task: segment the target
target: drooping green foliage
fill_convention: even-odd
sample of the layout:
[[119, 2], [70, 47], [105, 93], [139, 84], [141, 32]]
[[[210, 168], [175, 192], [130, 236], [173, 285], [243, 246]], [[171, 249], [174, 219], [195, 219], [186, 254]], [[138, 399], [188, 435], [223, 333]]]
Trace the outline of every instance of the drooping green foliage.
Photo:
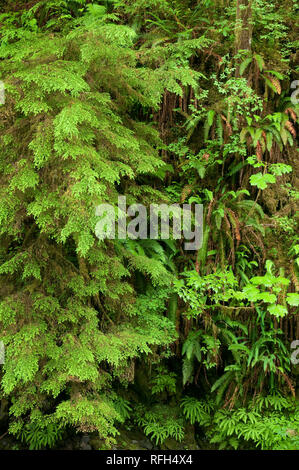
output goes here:
[[[172, 439], [182, 446], [190, 427], [199, 444], [225, 448], [297, 449], [298, 445], [297, 367], [291, 362], [291, 343], [299, 338], [298, 141], [297, 137], [299, 109], [293, 84], [298, 79], [297, 1], [236, 0], [114, 1], [45, 1], [8, 1], [0, 10], [0, 80], [5, 84], [5, 102], [0, 107], [0, 340], [5, 344], [5, 364], [0, 367], [1, 393], [0, 420], [19, 441], [33, 450], [53, 446], [72, 430], [98, 434], [108, 447], [116, 444], [124, 426], [137, 428], [159, 446]], [[128, 204], [177, 203], [204, 204], [203, 246], [197, 251], [184, 251], [183, 240], [98, 240], [96, 207], [103, 202], [117, 206], [119, 195], [126, 195]]]

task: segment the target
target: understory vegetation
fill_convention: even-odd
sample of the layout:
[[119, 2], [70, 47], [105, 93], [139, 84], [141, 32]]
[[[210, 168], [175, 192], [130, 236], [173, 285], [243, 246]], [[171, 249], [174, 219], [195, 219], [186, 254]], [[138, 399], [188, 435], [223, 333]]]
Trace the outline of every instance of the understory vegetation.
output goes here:
[[[123, 433], [134, 429], [161, 449], [231, 449], [294, 450], [299, 448], [299, 416], [298, 393], [299, 355], [291, 346], [299, 339], [299, 241], [298, 222], [299, 162], [298, 157], [299, 79], [298, 1], [292, 0], [108, 0], [9, 0], [0, 3], [0, 79], [5, 85], [5, 101], [0, 107], [0, 339], [5, 347], [5, 362], [0, 367], [0, 435], [11, 435], [17, 448], [43, 449], [60, 447], [69, 434], [84, 433], [98, 439], [96, 449], [121, 447]], [[119, 195], [127, 197], [127, 204], [203, 204], [203, 236], [200, 250], [184, 250], [184, 239], [98, 239], [95, 234], [97, 205], [107, 203], [117, 206]]]

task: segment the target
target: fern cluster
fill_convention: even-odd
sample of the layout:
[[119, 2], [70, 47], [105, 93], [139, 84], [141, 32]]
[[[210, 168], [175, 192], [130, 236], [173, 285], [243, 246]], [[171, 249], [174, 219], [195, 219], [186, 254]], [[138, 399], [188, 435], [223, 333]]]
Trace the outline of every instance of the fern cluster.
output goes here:
[[[297, 1], [167, 0], [132, 1], [46, 0], [10, 1], [0, 4], [0, 87], [4, 86], [5, 102], [0, 107], [0, 340], [5, 345], [5, 364], [0, 366], [0, 417], [9, 432], [31, 449], [52, 447], [70, 431], [96, 433], [106, 447], [116, 446], [126, 425], [135, 427], [161, 448], [167, 440], [185, 445], [189, 431], [199, 443], [202, 432], [211, 445], [220, 448], [292, 449], [298, 447], [297, 366], [292, 360], [291, 344], [298, 339], [299, 273], [298, 210], [298, 90], [293, 88], [298, 72], [298, 43], [295, 26]], [[116, 208], [120, 195], [125, 195], [129, 204], [203, 204], [203, 235], [200, 250], [185, 251], [183, 240], [97, 239], [97, 207], [106, 202]]]

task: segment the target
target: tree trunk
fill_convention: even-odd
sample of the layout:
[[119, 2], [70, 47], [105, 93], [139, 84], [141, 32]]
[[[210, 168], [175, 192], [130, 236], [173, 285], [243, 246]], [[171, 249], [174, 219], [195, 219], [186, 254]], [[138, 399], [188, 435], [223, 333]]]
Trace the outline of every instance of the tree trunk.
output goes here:
[[[235, 55], [241, 50], [251, 50], [252, 32], [252, 0], [237, 0], [236, 11], [235, 37]], [[239, 76], [239, 68], [237, 66], [236, 75]]]

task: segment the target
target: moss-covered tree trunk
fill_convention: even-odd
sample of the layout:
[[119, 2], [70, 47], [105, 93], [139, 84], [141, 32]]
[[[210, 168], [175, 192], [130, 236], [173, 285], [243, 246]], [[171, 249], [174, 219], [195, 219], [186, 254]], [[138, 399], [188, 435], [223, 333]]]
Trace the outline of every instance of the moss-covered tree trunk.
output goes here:
[[[242, 50], [251, 50], [252, 34], [252, 0], [237, 0], [236, 12], [235, 35], [235, 54]], [[236, 76], [239, 76], [239, 67], [237, 67], [236, 72]]]

